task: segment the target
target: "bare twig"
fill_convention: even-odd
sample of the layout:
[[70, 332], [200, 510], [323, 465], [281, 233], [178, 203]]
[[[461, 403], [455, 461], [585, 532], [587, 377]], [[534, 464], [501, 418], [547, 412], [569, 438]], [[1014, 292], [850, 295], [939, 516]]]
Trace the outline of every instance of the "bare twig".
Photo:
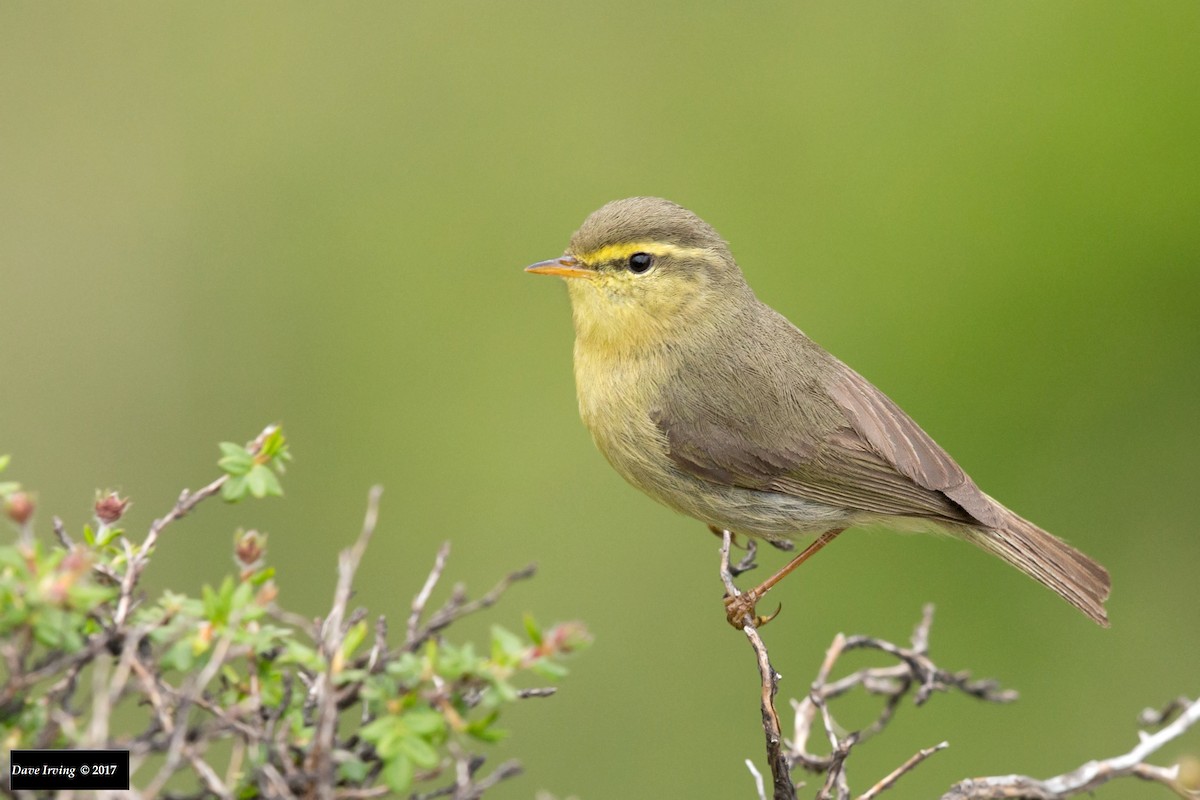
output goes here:
[[174, 710], [174, 721], [175, 729], [172, 733], [164, 762], [159, 771], [143, 793], [143, 797], [151, 799], [157, 795], [174, 772], [180, 760], [185, 755], [184, 750], [187, 743], [185, 736], [188, 730], [188, 715], [193, 704], [224, 664], [240, 621], [235, 616], [230, 619], [227, 629], [215, 646], [208, 662], [201, 671], [190, 680], [187, 688], [183, 690]]
[[432, 592], [443, 573], [450, 550], [450, 541], [445, 541], [437, 552], [434, 564], [424, 584], [418, 594], [414, 597], [407, 623], [405, 645], [409, 649], [416, 640], [421, 616]]
[[923, 749], [917, 752], [900, 766], [873, 786], [866, 792], [859, 796], [858, 800], [873, 800], [881, 793], [890, 788], [905, 774], [909, 772], [926, 759], [949, 746], [949, 742], [943, 741], [935, 746]]
[[[771, 665], [766, 647], [751, 621], [748, 617], [742, 630], [755, 653], [760, 679], [760, 708], [765, 739], [768, 764], [772, 777], [774, 800], [794, 800], [796, 795], [785, 750], [778, 715], [775, 708], [774, 699], [778, 689], [778, 674]], [[733, 576], [730, 566], [730, 551], [732, 535], [729, 531], [723, 531], [720, 553], [720, 574], [729, 596], [736, 596], [740, 593], [733, 582]]]
[[1146, 759], [1200, 721], [1200, 700], [1189, 701], [1182, 697], [1157, 714], [1158, 718], [1167, 718], [1177, 711], [1181, 713], [1173, 721], [1154, 734], [1140, 733], [1140, 743], [1127, 753], [1106, 759], [1091, 761], [1068, 773], [1043, 780], [1021, 775], [998, 776], [966, 780], [956, 784], [943, 796], [942, 800], [991, 800], [999, 798], [1027, 798], [1031, 800], [1062, 800], [1089, 792], [1116, 778], [1130, 776], [1161, 784], [1182, 798], [1198, 798], [1200, 793], [1185, 787], [1178, 779], [1178, 766], [1167, 768], [1144, 763]]
[[53, 530], [57, 539], [63, 547], [69, 550], [74, 547], [74, 542], [67, 532], [61, 517], [55, 516], [52, 519]]
[[[774, 702], [779, 676], [772, 667], [765, 644], [752, 625], [743, 628], [754, 651], [760, 674], [762, 721], [776, 800], [796, 797], [789, 771], [796, 766], [825, 776], [817, 800], [848, 800], [850, 792], [845, 766], [854, 746], [886, 728], [901, 700], [912, 692], [915, 704], [925, 703], [935, 692], [956, 691], [986, 702], [1005, 703], [1016, 700], [1016, 692], [1000, 688], [994, 680], [973, 680], [967, 671], [951, 672], [940, 668], [928, 654], [934, 607], [926, 605], [907, 648], [875, 637], [837, 635], [827, 650], [807, 696], [792, 703], [796, 715], [792, 742], [782, 742]], [[1143, 726], [1164, 726], [1155, 734], [1142, 733], [1139, 745], [1121, 756], [1088, 762], [1074, 771], [1044, 781], [1017, 774], [965, 780], [952, 787], [941, 800], [1063, 800], [1091, 791], [1116, 778], [1128, 776], [1160, 784], [1182, 798], [1200, 800], [1200, 792], [1182, 785], [1178, 766], [1168, 768], [1146, 763], [1147, 758], [1200, 721], [1200, 703], [1181, 696], [1159, 709], [1145, 709], [1138, 719]], [[884, 699], [877, 717], [861, 730], [842, 735], [828, 703], [857, 688]], [[875, 650], [893, 657], [900, 663], [884, 667], [868, 667], [835, 679], [834, 670], [842, 654], [855, 649]], [[874, 800], [948, 743], [922, 749], [859, 796], [857, 800]], [[721, 576], [728, 596], [738, 596], [729, 559], [732, 536], [726, 531], [721, 546]], [[828, 755], [817, 755], [807, 748], [817, 718], [830, 749]], [[761, 774], [749, 763], [759, 797], [765, 800]]]
[[532, 578], [536, 572], [536, 564], [530, 564], [523, 568], [512, 572], [498, 582], [490, 591], [473, 601], [467, 600], [465, 592], [461, 586], [456, 586], [451, 596], [444, 605], [431, 615], [427, 623], [418, 629], [413, 639], [405, 644], [404, 650], [412, 651], [419, 647], [429, 638], [459, 619], [494, 605], [513, 583]]
[[1166, 703], [1161, 709], [1147, 708], [1140, 713], [1138, 719], [1139, 726], [1146, 727], [1156, 727], [1164, 725], [1186, 710], [1192, 705], [1192, 701], [1183, 695]]
[[315, 774], [318, 797], [329, 800], [333, 797], [334, 774], [333, 755], [338, 716], [337, 695], [334, 685], [334, 678], [341, 669], [341, 652], [346, 630], [343, 625], [355, 575], [378, 521], [379, 502], [383, 487], [375, 486], [369, 492], [367, 509], [360, 533], [353, 546], [339, 554], [338, 578], [332, 607], [324, 622], [320, 649], [326, 668], [317, 677], [312, 691], [317, 703], [317, 721], [315, 733], [306, 760], [306, 767]]
[[756, 796], [761, 800], [766, 800], [765, 789], [763, 777], [751, 759], [745, 759], [744, 763], [754, 778], [756, 790]]
[[[194, 493], [184, 489], [173, 508], [164, 516], [155, 520], [151, 525], [145, 540], [130, 556], [125, 574], [121, 581], [120, 595], [113, 622], [114, 627], [120, 627], [124, 622], [132, 606], [134, 588], [142, 572], [149, 562], [149, 557], [162, 531], [171, 523], [187, 515], [202, 501], [216, 494], [228, 479], [228, 475], [223, 475]], [[258, 453], [267, 438], [277, 430], [278, 426], [270, 425], [261, 432], [247, 448], [253, 453]]]
[[[968, 672], [949, 672], [938, 667], [928, 655], [933, 606], [927, 604], [906, 648], [876, 637], [837, 635], [827, 650], [807, 696], [791, 703], [796, 714], [792, 741], [784, 741], [774, 703], [779, 676], [771, 664], [766, 646], [755, 627], [747, 623], [743, 630], [755, 654], [760, 676], [760, 703], [768, 766], [771, 770], [774, 800], [792, 800], [796, 795], [790, 771], [796, 766], [826, 776], [817, 798], [847, 800], [851, 795], [845, 765], [854, 747], [887, 727], [902, 699], [913, 691], [916, 704], [924, 703], [934, 692], [957, 691], [985, 701], [1004, 703], [1016, 699], [1016, 693], [999, 688], [993, 680], [973, 680]], [[884, 699], [877, 717], [863, 729], [841, 735], [828, 702], [858, 688]], [[885, 667], [868, 667], [836, 679], [832, 677], [838, 661], [846, 651], [872, 648], [895, 658], [901, 663]], [[859, 800], [873, 800], [947, 744], [943, 743], [920, 751], [864, 792]], [[719, 572], [728, 597], [737, 597], [740, 593], [732, 580], [735, 573], [729, 562], [733, 535], [723, 531]], [[828, 755], [819, 755], [807, 749], [817, 718], [829, 747]]]

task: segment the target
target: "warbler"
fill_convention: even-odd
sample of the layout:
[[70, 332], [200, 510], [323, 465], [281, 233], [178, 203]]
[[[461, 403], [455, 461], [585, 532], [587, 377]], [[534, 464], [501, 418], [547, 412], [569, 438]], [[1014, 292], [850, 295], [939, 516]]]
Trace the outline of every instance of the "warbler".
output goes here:
[[813, 533], [820, 536], [779, 573], [751, 591], [726, 599], [728, 620], [736, 627], [763, 620], [754, 616], [755, 604], [772, 585], [845, 529], [864, 524], [947, 532], [982, 547], [1052, 589], [1098, 624], [1109, 625], [1103, 603], [1110, 591], [1110, 577], [1102, 565], [993, 500], [892, 400], [755, 296], [726, 243], [710, 225], [683, 207], [658, 197], [635, 197], [608, 203], [585, 219], [561, 257], [533, 264], [525, 271], [566, 278], [575, 328], [574, 365], [580, 414], [600, 451], [621, 476], [651, 497], [714, 528], [784, 544]]

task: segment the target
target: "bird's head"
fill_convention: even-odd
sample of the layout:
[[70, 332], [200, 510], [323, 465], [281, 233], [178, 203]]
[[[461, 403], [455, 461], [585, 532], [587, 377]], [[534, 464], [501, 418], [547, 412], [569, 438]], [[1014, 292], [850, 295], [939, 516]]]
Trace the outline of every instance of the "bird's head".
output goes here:
[[564, 256], [528, 266], [528, 272], [566, 277], [572, 303], [577, 337], [581, 345], [623, 352], [660, 346], [681, 338], [696, 337], [745, 304], [751, 293], [727, 245], [714, 229], [687, 209], [661, 198], [635, 197], [608, 203], [590, 215], [572, 237]]

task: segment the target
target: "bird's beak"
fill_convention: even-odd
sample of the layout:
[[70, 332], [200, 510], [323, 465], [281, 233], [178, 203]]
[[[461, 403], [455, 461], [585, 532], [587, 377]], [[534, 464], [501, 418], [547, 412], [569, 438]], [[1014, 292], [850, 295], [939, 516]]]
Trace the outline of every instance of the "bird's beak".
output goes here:
[[567, 278], [574, 278], [589, 277], [593, 275], [593, 271], [583, 266], [578, 260], [571, 256], [563, 256], [558, 258], [536, 263], [525, 268], [526, 272], [545, 275], [555, 275]]

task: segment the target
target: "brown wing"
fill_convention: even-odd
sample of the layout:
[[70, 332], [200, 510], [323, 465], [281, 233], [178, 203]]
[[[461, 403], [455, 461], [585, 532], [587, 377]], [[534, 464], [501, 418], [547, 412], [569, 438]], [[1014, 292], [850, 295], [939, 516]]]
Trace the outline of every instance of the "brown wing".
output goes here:
[[858, 438], [866, 443], [888, 464], [919, 486], [945, 495], [979, 522], [990, 527], [1001, 526], [1001, 515], [994, 502], [984, 494], [948, 454], [901, 409], [889, 398], [859, 374], [838, 361], [840, 369], [835, 380], [829, 386], [829, 394], [845, 412]]
[[718, 371], [706, 368], [698, 383], [708, 389], [701, 393], [678, 389], [664, 396], [653, 417], [667, 439], [670, 457], [679, 469], [706, 480], [744, 488], [787, 493], [838, 507], [879, 514], [924, 517], [960, 523], [994, 525], [998, 519], [993, 502], [982, 493], [953, 460], [890, 399], [855, 372], [810, 341], [780, 316], [774, 318], [783, 324], [769, 326], [778, 352], [779, 338], [786, 337], [786, 359], [764, 369], [763, 360], [744, 353]]

